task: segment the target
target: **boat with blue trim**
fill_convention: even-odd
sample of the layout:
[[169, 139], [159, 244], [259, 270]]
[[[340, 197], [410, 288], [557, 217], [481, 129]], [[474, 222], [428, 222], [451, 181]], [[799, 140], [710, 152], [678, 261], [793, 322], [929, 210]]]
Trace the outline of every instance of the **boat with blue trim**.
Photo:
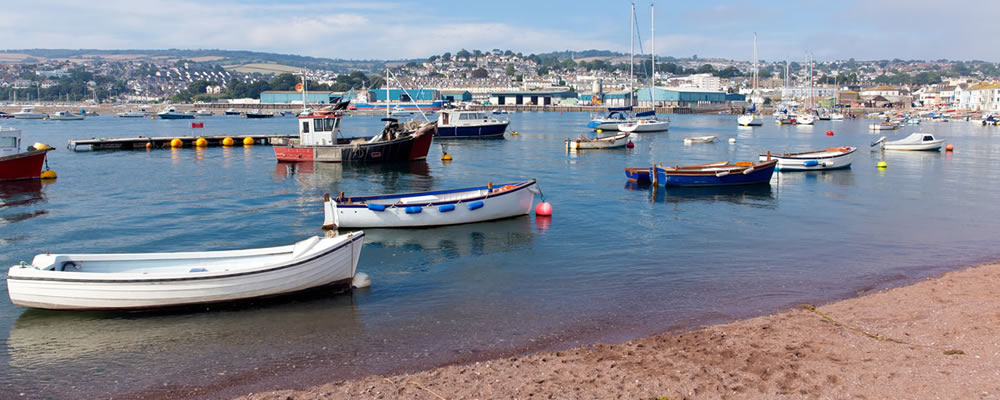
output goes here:
[[764, 161], [772, 159], [779, 160], [776, 169], [782, 171], [831, 170], [829, 169], [849, 168], [852, 163], [852, 159], [857, 147], [847, 146], [831, 148], [816, 151], [796, 153], [770, 154], [770, 152], [760, 155], [760, 161]]
[[587, 127], [594, 130], [618, 131], [620, 125], [633, 123], [637, 120], [631, 115], [632, 106], [627, 106], [625, 107], [614, 107], [608, 108], [608, 112], [607, 116], [594, 118], [588, 123]]
[[778, 162], [775, 158], [767, 161], [757, 162], [747, 161], [732, 163], [727, 161], [697, 165], [666, 167], [661, 164], [654, 167], [655, 171], [652, 175], [653, 183], [666, 186], [716, 186], [758, 184], [769, 183]]
[[628, 180], [637, 182], [642, 183], [647, 183], [651, 182], [651, 172], [652, 168], [648, 167], [644, 168], [625, 168], [625, 174]]
[[438, 130], [436, 134], [436, 138], [503, 138], [509, 121], [496, 118], [485, 112], [452, 110], [443, 110], [439, 112], [438, 121]]
[[529, 214], [532, 208], [535, 194], [540, 193], [535, 179], [498, 185], [489, 184], [484, 186], [436, 191], [354, 197], [345, 196], [343, 192], [338, 197], [324, 196], [324, 220], [323, 229], [352, 228], [359, 227], [386, 228], [422, 227], [462, 224], [507, 218]]

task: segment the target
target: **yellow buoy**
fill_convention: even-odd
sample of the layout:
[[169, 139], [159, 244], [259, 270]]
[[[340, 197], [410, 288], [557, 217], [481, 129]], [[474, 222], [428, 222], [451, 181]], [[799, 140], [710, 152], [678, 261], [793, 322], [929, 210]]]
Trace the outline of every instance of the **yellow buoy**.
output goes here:
[[233, 139], [229, 137], [225, 137], [222, 141], [222, 145], [225, 146], [231, 146], [234, 144], [234, 140]]
[[46, 144], [38, 142], [37, 142], [32, 145], [32, 147], [36, 150], [51, 150], [54, 148]]
[[243, 144], [246, 145], [253, 145], [254, 143], [254, 139], [250, 137], [247, 137], [243, 139]]
[[885, 161], [881, 161], [877, 163], [877, 167], [881, 169], [881, 168], [885, 168], [887, 167], [887, 163]]
[[596, 131], [597, 133], [601, 133], [604, 131], [601, 129], [597, 129]]
[[46, 170], [41, 172], [40, 177], [42, 179], [56, 179], [57, 175], [55, 171], [51, 170]]
[[513, 131], [512, 134], [512, 136], [517, 136], [520, 134], [516, 131]]
[[452, 160], [452, 156], [450, 154], [446, 153], [445, 152], [441, 159], [443, 161], [450, 161]]
[[176, 148], [183, 147], [183, 142], [182, 140], [178, 138], [175, 138], [170, 141], [170, 145], [172, 148]]
[[197, 140], [196, 138], [195, 145], [197, 147], [206, 147], [208, 144], [207, 140], [204, 138], [198, 138]]

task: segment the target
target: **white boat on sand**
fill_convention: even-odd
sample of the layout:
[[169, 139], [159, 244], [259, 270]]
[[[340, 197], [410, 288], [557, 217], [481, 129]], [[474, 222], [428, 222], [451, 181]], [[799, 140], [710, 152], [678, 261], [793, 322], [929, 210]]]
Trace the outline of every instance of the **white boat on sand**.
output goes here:
[[355, 197], [347, 197], [342, 193], [334, 199], [327, 194], [324, 199], [324, 229], [372, 227], [377, 228], [394, 228], [451, 225], [494, 220], [529, 214], [533, 205], [534, 195], [539, 192], [536, 181], [531, 180], [495, 186], [491, 183], [486, 186], [427, 192]]
[[688, 137], [683, 139], [685, 144], [706, 143], [711, 143], [715, 141], [718, 137], [713, 135], [714, 136], [704, 136]]
[[931, 133], [918, 133], [911, 134], [905, 138], [893, 141], [887, 141], [885, 136], [882, 137], [872, 144], [872, 146], [881, 145], [881, 149], [888, 150], [913, 151], [938, 151], [944, 144], [944, 139], [936, 139]]
[[822, 150], [808, 152], [775, 154], [770, 153], [760, 155], [760, 161], [765, 161], [771, 159], [777, 159], [778, 163], [776, 169], [788, 171], [823, 170], [846, 168], [852, 164], [853, 155], [858, 148], [849, 146], [841, 146], [843, 147], [830, 148]]
[[176, 253], [108, 254], [38, 254], [31, 263], [22, 263], [9, 268], [7, 283], [10, 299], [16, 305], [35, 308], [67, 310], [130, 310], [184, 306], [231, 301], [288, 294], [324, 286], [349, 286], [355, 274], [364, 238], [364, 232], [354, 232], [330, 238], [312, 237], [288, 246], [241, 250]]
[[566, 139], [564, 142], [567, 151], [572, 151], [584, 149], [600, 149], [621, 148], [626, 146], [629, 141], [628, 137], [631, 133], [623, 132], [614, 135], [594, 138], [588, 138], [582, 134], [578, 139]]

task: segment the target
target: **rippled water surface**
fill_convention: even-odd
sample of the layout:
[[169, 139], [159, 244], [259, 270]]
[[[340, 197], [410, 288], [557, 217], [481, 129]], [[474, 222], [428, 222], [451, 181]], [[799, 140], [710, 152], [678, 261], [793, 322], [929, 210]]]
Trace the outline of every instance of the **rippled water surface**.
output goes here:
[[[42, 252], [137, 252], [211, 250], [281, 245], [321, 233], [323, 192], [365, 194], [452, 188], [536, 177], [555, 212], [552, 218], [523, 217], [489, 223], [416, 230], [368, 230], [359, 268], [373, 276], [373, 288], [342, 294], [319, 293], [273, 301], [171, 313], [79, 313], [26, 310], [0, 298], [0, 393], [25, 393], [24, 398], [152, 395], [196, 391], [210, 397], [310, 384], [368, 374], [406, 371], [445, 363], [601, 341], [617, 341], [664, 330], [772, 312], [794, 304], [832, 300], [997, 258], [1000, 145], [996, 129], [963, 122], [928, 122], [888, 134], [894, 139], [916, 130], [932, 132], [956, 146], [956, 152], [869, 152], [868, 121], [819, 122], [813, 127], [775, 126], [770, 119], [760, 128], [736, 128], [735, 116], [673, 116], [671, 132], [639, 135], [632, 150], [564, 153], [562, 139], [585, 133], [586, 114], [514, 113], [507, 140], [447, 143], [453, 162], [440, 162], [441, 148], [436, 142], [426, 162], [398, 165], [277, 164], [269, 147], [71, 153], [63, 148], [69, 138], [206, 134], [287, 133], [295, 130], [293, 119], [251, 120], [220, 116], [204, 119], [206, 129], [193, 131], [189, 122], [100, 117], [79, 121], [0, 121], [24, 131], [25, 141], [55, 144], [48, 163], [59, 175], [57, 182], [0, 183], [0, 264], [12, 265]], [[843, 145], [860, 146], [851, 170], [776, 174], [770, 185], [727, 189], [654, 189], [625, 182], [623, 167], [754, 159], [761, 151], [805, 151]], [[350, 135], [372, 134], [380, 125], [374, 117], [351, 117], [344, 124]], [[683, 145], [684, 136], [719, 135], [717, 144]], [[888, 169], [875, 169], [877, 161], [887, 161]]]

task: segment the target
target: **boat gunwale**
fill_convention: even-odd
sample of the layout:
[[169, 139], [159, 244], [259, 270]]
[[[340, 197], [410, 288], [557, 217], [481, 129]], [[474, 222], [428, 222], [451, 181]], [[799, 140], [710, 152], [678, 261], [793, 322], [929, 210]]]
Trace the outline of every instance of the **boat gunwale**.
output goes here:
[[[337, 208], [367, 208], [368, 202], [373, 200], [400, 199], [411, 197], [479, 191], [480, 190], [489, 189], [488, 185], [485, 186], [473, 187], [427, 192], [414, 192], [397, 195], [377, 195], [369, 196], [337, 198], [331, 197], [329, 201], [335, 202]], [[501, 188], [508, 185], [515, 185], [516, 187], [511, 189], [467, 199], [440, 201], [425, 203], [410, 203], [401, 205], [393, 204], [382, 204], [388, 207], [401, 206], [401, 207], [412, 206], [429, 206], [442, 205], [481, 200], [502, 196], [526, 189], [538, 183], [535, 178], [529, 180], [498, 185], [494, 185], [494, 188]]]
[[[711, 164], [707, 164], [688, 166], [676, 167], [665, 167], [661, 165], [656, 165], [657, 172], [662, 170], [665, 175], [684, 176], [715, 176], [716, 173], [726, 171], [740, 171], [752, 168], [756, 171], [777, 167], [778, 159], [773, 159], [768, 161], [756, 162], [750, 161], [751, 165], [742, 166], [737, 164], [730, 164], [728, 161], [724, 164], [712, 167]], [[716, 168], [714, 169], [706, 169], [708, 168]]]
[[761, 157], [770, 156], [771, 158], [795, 160], [804, 159], [825, 159], [841, 157], [852, 154], [857, 151], [858, 147], [848, 146], [844, 146], [852, 149], [848, 151], [841, 151], [840, 153], [827, 156], [823, 156], [809, 157], [808, 154], [833, 153], [827, 149], [818, 151], [795, 153], [773, 154], [760, 154]]

